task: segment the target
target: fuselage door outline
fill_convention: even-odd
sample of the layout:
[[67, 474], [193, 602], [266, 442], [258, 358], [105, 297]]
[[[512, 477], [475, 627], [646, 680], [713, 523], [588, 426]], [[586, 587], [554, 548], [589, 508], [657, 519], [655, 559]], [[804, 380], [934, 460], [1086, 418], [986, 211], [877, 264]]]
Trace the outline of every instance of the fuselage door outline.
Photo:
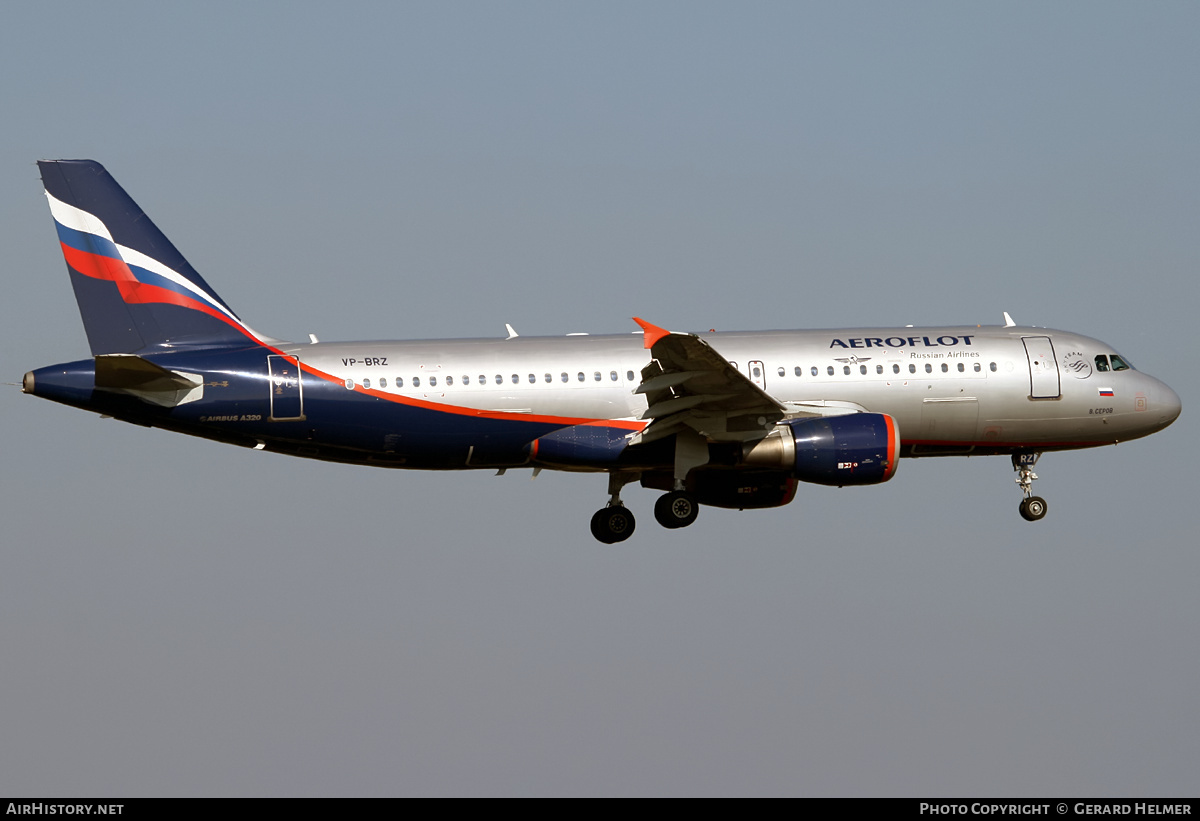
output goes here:
[[301, 371], [297, 357], [282, 355], [268, 355], [270, 410], [269, 421], [295, 421], [304, 419], [303, 406], [303, 393]]
[[1037, 399], [1059, 398], [1061, 394], [1060, 377], [1052, 341], [1049, 336], [1038, 336], [1036, 337], [1022, 337], [1027, 354], [1030, 376], [1030, 398]]
[[753, 360], [748, 362], [748, 375], [751, 381], [759, 388], [765, 391], [765, 369], [762, 361]]

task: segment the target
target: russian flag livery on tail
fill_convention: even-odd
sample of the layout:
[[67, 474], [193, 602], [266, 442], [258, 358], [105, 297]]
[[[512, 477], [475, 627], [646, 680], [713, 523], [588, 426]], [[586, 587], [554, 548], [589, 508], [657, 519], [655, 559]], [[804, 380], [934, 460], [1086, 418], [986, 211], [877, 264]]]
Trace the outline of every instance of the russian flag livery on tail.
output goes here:
[[86, 159], [39, 162], [46, 195], [93, 354], [130, 353], [146, 349], [215, 346], [259, 341], [202, 278], [100, 164]]
[[1005, 325], [695, 333], [669, 331], [638, 318], [639, 333], [550, 337], [507, 335], [498, 338], [318, 343], [288, 343], [256, 333], [226, 304], [99, 163], [87, 159], [39, 162], [44, 188], [92, 353], [92, 358], [36, 369], [24, 375], [24, 392], [133, 423], [282, 454], [380, 467], [447, 470], [532, 468], [597, 473], [607, 477], [608, 503], [591, 517], [591, 533], [603, 543], [622, 542], [634, 532], [635, 518], [620, 494], [631, 483], [662, 491], [654, 506], [655, 519], [670, 530], [690, 526], [703, 506], [750, 509], [787, 505], [804, 482], [846, 487], [890, 481], [902, 458], [961, 455], [1008, 455], [1022, 493], [1020, 514], [1032, 522], [1045, 516], [1046, 501], [1032, 494], [1033, 468], [1042, 452], [1107, 445], [1145, 436], [1167, 427], [1181, 411], [1178, 395], [1099, 340], [1058, 330]]

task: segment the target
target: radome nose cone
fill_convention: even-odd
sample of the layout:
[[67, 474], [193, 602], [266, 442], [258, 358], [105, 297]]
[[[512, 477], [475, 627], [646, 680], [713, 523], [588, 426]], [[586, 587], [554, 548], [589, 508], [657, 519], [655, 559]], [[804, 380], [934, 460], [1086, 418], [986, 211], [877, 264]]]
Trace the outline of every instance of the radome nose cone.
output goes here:
[[1158, 408], [1163, 420], [1164, 426], [1171, 424], [1181, 413], [1182, 406], [1180, 398], [1170, 387], [1163, 384], [1160, 393], [1158, 404]]

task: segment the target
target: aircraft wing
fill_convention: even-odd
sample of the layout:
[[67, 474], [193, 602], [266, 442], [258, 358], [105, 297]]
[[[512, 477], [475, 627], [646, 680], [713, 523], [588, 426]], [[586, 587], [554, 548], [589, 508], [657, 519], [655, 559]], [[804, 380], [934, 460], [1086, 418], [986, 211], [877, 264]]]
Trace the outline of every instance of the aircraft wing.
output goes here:
[[670, 332], [635, 317], [634, 321], [643, 328], [646, 348], [651, 351], [652, 361], [641, 372], [641, 383], [635, 392], [646, 395], [649, 406], [641, 418], [653, 420], [642, 432], [631, 439], [631, 444], [650, 442], [689, 428], [715, 441], [752, 441], [763, 437], [788, 410], [737, 370], [705, 341], [695, 334]]

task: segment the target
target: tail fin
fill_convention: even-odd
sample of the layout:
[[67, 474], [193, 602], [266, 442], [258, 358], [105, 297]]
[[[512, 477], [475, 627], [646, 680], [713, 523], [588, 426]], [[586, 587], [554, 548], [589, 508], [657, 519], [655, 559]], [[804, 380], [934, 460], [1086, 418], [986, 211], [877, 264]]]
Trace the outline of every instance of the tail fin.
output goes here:
[[38, 165], [93, 356], [158, 348], [205, 347], [254, 344], [263, 340], [237, 317], [100, 164], [89, 160], [40, 161]]

